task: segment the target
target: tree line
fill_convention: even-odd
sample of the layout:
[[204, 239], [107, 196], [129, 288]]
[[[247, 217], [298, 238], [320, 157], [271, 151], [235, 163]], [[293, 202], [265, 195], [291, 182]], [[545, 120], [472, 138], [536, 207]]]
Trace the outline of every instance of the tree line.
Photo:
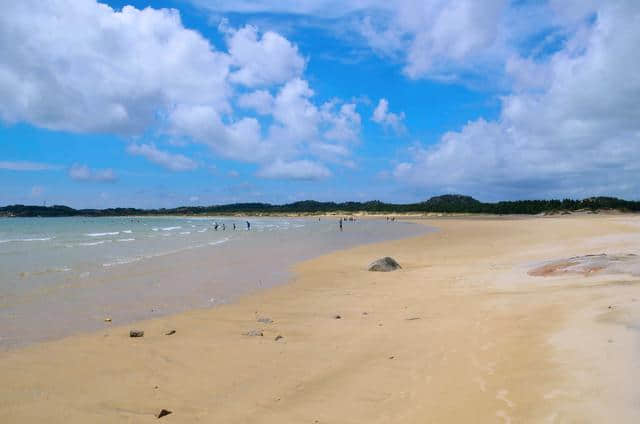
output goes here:
[[616, 210], [626, 212], [640, 212], [640, 201], [632, 201], [609, 197], [592, 197], [580, 200], [569, 199], [557, 200], [528, 200], [502, 201], [493, 203], [481, 202], [469, 196], [451, 194], [433, 197], [423, 202], [407, 204], [395, 204], [378, 201], [358, 202], [321, 202], [309, 200], [280, 205], [274, 205], [266, 203], [240, 203], [206, 206], [187, 206], [165, 209], [112, 208], [102, 209], [76, 209], [61, 205], [45, 206], [11, 205], [0, 208], [0, 216], [25, 217], [109, 216], [182, 215], [221, 215], [244, 214], [250, 215], [273, 214], [318, 214], [335, 212], [350, 213], [362, 212], [387, 214], [396, 213], [463, 213], [504, 215], [509, 214], [526, 214], [557, 213], [583, 211]]

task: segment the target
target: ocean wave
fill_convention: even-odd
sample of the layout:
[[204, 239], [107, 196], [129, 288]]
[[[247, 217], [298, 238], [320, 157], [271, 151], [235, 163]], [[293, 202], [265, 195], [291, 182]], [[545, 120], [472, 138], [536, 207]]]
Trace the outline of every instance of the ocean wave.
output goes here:
[[123, 230], [122, 233], [129, 234], [133, 233], [132, 232], [132, 230]]
[[180, 232], [179, 234], [183, 235], [187, 235], [192, 233], [189, 231], [183, 231], [185, 232]]
[[164, 231], [172, 231], [177, 229], [181, 229], [183, 227], [179, 226], [174, 226], [172, 227], [165, 227], [161, 229]]
[[112, 240], [100, 240], [102, 241], [93, 242], [89, 242], [79, 243], [80, 246], [91, 246], [100, 245], [108, 242], [112, 242]]
[[118, 235], [119, 233], [117, 230], [116, 232], [112, 232], [96, 233], [91, 233], [85, 234], [85, 236], [94, 237], [101, 237], [113, 235]]
[[197, 231], [198, 233], [202, 233], [207, 231], [207, 228], [205, 228]]
[[30, 238], [16, 239], [12, 239], [0, 240], [0, 243], [21, 242], [25, 242], [42, 241], [47, 241], [52, 239], [52, 237], [46, 237], [42, 238]]
[[128, 242], [135, 241], [135, 238], [122, 238], [124, 239], [119, 239], [116, 241], [121, 242]]

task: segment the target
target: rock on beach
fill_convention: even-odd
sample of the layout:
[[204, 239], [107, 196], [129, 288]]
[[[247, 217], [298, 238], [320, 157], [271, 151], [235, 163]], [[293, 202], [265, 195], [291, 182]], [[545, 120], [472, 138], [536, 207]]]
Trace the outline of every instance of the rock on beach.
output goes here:
[[390, 257], [385, 257], [372, 262], [368, 267], [368, 271], [385, 272], [393, 271], [402, 268], [398, 262], [394, 259]]

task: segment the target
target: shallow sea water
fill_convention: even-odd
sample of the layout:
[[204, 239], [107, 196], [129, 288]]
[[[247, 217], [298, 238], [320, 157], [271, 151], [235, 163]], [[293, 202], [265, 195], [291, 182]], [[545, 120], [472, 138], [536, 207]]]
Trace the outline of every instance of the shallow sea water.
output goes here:
[[[286, 282], [289, 277], [289, 267], [296, 262], [333, 251], [363, 244], [418, 235], [431, 230], [423, 225], [397, 221], [392, 223], [379, 218], [344, 222], [344, 231], [339, 232], [337, 218], [319, 218], [165, 217], [116, 217], [100, 218], [75, 217], [71, 218], [0, 218], [0, 349], [22, 346], [33, 342], [54, 339], [80, 332], [103, 328], [105, 317], [111, 317], [115, 325], [160, 315], [225, 303], [242, 294]], [[247, 220], [252, 227], [247, 230]]]

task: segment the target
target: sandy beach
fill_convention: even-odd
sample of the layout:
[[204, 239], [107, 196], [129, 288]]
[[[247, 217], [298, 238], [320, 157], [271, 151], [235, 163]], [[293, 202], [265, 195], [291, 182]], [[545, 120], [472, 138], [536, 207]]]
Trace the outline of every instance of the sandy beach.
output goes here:
[[[159, 420], [172, 423], [491, 423], [640, 422], [638, 340], [640, 325], [640, 294], [633, 256], [628, 256], [631, 266], [622, 269], [607, 265], [581, 268], [568, 259], [587, 254], [627, 255], [640, 253], [640, 217], [627, 214], [517, 218], [445, 217], [420, 220], [438, 231], [407, 239], [362, 246], [325, 255], [296, 265], [290, 283], [249, 294], [230, 304], [121, 326], [104, 322], [103, 330], [0, 353], [0, 423], [152, 423], [162, 408], [172, 412]], [[384, 256], [393, 256], [403, 268], [389, 273], [367, 272], [367, 263]], [[144, 330], [144, 338], [129, 338], [130, 329]], [[554, 268], [548, 264], [565, 260]]]

